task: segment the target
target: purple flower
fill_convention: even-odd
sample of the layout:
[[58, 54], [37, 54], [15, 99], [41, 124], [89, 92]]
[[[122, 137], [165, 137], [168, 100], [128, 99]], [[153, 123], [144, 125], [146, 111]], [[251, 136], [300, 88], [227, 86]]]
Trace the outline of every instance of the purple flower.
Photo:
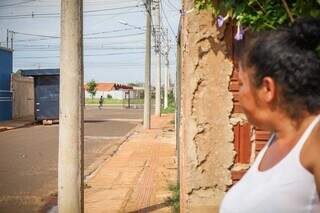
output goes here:
[[225, 20], [223, 16], [219, 15], [217, 18], [217, 23], [218, 27], [222, 27], [224, 23]]
[[244, 33], [245, 31], [242, 26], [241, 27], [239, 23], [238, 25], [237, 32], [234, 38], [236, 39], [234, 40], [238, 40], [238, 41], [243, 39]]

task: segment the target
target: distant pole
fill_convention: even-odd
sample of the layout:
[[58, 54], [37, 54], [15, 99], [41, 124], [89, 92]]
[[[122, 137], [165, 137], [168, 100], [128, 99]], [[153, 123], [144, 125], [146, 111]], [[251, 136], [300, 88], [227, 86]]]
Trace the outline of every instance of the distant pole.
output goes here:
[[9, 29], [7, 29], [7, 33], [6, 42], [6, 46], [8, 50], [9, 47]]
[[11, 33], [11, 50], [13, 50], [13, 41], [14, 31], [10, 31]]
[[61, 24], [60, 77], [60, 91], [59, 134], [59, 151], [58, 174], [58, 213], [79, 213], [84, 212], [83, 169], [83, 110], [84, 99], [83, 98], [84, 91], [83, 84], [83, 0], [62, 0], [61, 5]]
[[[180, 156], [181, 158], [180, 147], [180, 138], [181, 108], [181, 57], [181, 23], [181, 16], [180, 18], [178, 28], [177, 39], [177, 43], [176, 70], [176, 77], [175, 84], [176, 82], [175, 109], [175, 120], [176, 140], [177, 160], [177, 164], [178, 169], [177, 174], [177, 180], [179, 187], [180, 185], [181, 163]], [[182, 189], [182, 187], [179, 188]]]
[[151, 0], [146, 0], [145, 4], [146, 8], [146, 43], [145, 64], [145, 72], [144, 93], [144, 120], [143, 124], [145, 129], [149, 129], [150, 127], [150, 116], [151, 112], [150, 93], [150, 86], [151, 76], [150, 78], [151, 72]]
[[156, 54], [157, 62], [156, 83], [156, 87], [155, 114], [156, 116], [160, 116], [161, 104], [161, 47], [160, 28], [161, 30], [160, 23], [160, 0], [155, 0], [155, 13], [157, 18], [156, 19]]
[[166, 40], [165, 55], [165, 64], [166, 66], [164, 80], [164, 108], [167, 108], [168, 106], [168, 98], [169, 76], [169, 44], [169, 39], [168, 30], [167, 28], [165, 32], [166, 36]]
[[130, 91], [128, 89], [128, 108], [130, 109], [131, 108], [130, 103]]

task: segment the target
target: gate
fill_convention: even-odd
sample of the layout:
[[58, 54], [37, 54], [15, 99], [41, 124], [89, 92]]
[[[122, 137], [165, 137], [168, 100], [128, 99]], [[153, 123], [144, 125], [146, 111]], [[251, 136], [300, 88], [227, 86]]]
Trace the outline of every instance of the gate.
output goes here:
[[42, 76], [40, 77], [35, 77], [35, 110], [36, 120], [58, 119], [59, 111], [59, 76]]

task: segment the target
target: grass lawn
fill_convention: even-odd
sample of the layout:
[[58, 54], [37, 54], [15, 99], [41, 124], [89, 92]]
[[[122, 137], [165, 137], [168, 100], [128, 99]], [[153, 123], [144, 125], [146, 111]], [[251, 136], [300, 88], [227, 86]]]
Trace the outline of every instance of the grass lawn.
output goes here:
[[175, 111], [175, 106], [172, 104], [171, 104], [166, 108], [161, 107], [161, 113], [166, 114], [170, 113], [174, 113]]

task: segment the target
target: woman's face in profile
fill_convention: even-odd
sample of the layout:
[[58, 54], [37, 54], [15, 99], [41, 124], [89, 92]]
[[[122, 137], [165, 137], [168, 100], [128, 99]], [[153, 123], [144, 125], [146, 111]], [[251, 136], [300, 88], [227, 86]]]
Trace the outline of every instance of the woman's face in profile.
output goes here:
[[258, 101], [257, 94], [256, 90], [258, 89], [253, 85], [250, 74], [253, 71], [249, 70], [243, 70], [242, 66], [240, 66], [239, 77], [239, 99], [240, 105], [248, 120], [248, 121], [254, 125], [257, 125], [258, 121], [257, 120], [259, 113], [259, 106]]

